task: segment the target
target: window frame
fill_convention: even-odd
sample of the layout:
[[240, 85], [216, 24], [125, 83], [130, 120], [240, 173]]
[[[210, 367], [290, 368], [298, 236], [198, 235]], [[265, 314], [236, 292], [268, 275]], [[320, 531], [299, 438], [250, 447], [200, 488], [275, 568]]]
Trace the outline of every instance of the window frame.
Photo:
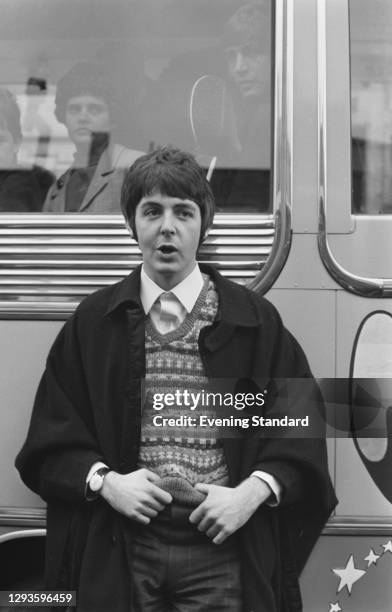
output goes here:
[[[117, 215], [46, 214], [42, 213], [20, 214], [2, 213], [0, 217], [0, 319], [63, 319], [71, 314], [80, 300], [91, 291], [121, 279], [141, 261], [137, 244], [129, 239], [122, 217]], [[284, 265], [290, 248], [291, 228], [292, 143], [293, 110], [292, 95], [293, 69], [293, 0], [276, 0], [271, 4], [274, 8], [273, 83], [272, 99], [273, 115], [271, 180], [273, 213], [216, 213], [212, 230], [200, 253], [200, 260], [214, 263], [223, 274], [244, 283], [263, 294], [272, 286]], [[99, 236], [103, 238], [104, 244], [96, 244]], [[90, 247], [90, 259], [85, 256]]]

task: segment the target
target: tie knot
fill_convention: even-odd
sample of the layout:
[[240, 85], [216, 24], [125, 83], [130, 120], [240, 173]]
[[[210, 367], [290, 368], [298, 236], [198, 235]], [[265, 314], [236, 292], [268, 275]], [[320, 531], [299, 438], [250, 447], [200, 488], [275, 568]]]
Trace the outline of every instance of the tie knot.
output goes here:
[[175, 295], [171, 292], [162, 292], [158, 299], [161, 305], [161, 310], [170, 312], [171, 310], [175, 309], [179, 302]]

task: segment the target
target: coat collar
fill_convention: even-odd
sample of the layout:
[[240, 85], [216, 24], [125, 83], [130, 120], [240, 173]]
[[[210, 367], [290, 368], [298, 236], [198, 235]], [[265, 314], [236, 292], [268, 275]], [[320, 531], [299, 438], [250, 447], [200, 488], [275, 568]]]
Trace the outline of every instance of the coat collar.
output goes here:
[[[224, 277], [212, 267], [204, 264], [199, 264], [201, 271], [209, 275], [215, 283], [219, 298], [219, 309], [217, 317], [217, 321], [221, 321], [230, 325], [249, 327], [259, 326], [262, 322], [262, 315], [256, 304], [257, 297], [251, 291], [240, 285], [228, 280]], [[140, 298], [140, 278], [141, 264], [128, 276], [114, 287], [115, 289], [105, 314], [109, 314], [118, 308], [125, 306], [131, 309], [143, 310]]]
[[81, 212], [90, 206], [90, 205], [97, 195], [105, 188], [108, 183], [108, 176], [113, 173], [112, 155], [112, 148], [104, 150], [100, 157], [93, 177], [89, 184], [88, 188], [80, 207], [79, 212]]
[[[79, 212], [83, 211], [91, 205], [97, 195], [107, 186], [110, 176], [114, 171], [125, 148], [120, 145], [110, 143], [108, 147], [104, 150], [99, 159], [92, 178], [89, 184], [80, 206]], [[65, 198], [66, 188], [72, 169], [75, 167], [72, 165], [56, 182], [51, 196], [51, 200], [56, 199], [59, 212], [65, 212]]]

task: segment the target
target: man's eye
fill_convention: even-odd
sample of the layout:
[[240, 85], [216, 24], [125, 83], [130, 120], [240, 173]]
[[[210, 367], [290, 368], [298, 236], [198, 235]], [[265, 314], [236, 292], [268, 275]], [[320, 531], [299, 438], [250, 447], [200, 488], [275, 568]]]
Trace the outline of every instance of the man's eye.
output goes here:
[[159, 210], [155, 208], [146, 208], [144, 212], [144, 216], [156, 216], [159, 214]]
[[101, 105], [96, 104], [92, 104], [88, 106], [88, 110], [91, 115], [98, 115], [104, 112], [105, 108]]
[[235, 49], [228, 48], [224, 50], [224, 54], [226, 58], [227, 61], [231, 62], [235, 61], [235, 59], [237, 52]]
[[67, 112], [71, 114], [75, 114], [80, 112], [80, 107], [77, 105], [69, 105], [67, 108]]
[[187, 217], [192, 218], [194, 215], [193, 211], [192, 211], [188, 209], [181, 209], [178, 211], [178, 215], [181, 217]]
[[253, 42], [252, 43], [248, 43], [244, 45], [243, 44], [242, 51], [245, 56], [251, 57], [254, 57], [261, 54], [261, 50], [257, 44]]

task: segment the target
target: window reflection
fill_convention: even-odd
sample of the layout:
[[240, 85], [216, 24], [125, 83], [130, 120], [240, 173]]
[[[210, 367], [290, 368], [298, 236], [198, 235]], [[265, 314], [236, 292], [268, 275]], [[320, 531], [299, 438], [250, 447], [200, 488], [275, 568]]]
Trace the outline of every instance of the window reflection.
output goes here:
[[392, 6], [389, 0], [350, 0], [351, 96], [352, 142], [352, 184], [353, 190], [352, 209], [355, 214], [392, 214], [392, 206], [392, 61], [391, 46]]
[[18, 163], [18, 155], [22, 140], [20, 112], [16, 99], [8, 89], [0, 87], [0, 211], [25, 212], [38, 212], [42, 209], [42, 205], [49, 187], [55, 178], [51, 173], [36, 165], [26, 166]]
[[101, 64], [94, 62], [80, 62], [72, 67], [57, 83], [55, 102], [55, 113], [57, 120], [65, 125], [68, 135], [75, 149], [74, 158], [72, 164], [50, 189], [43, 207], [44, 212], [72, 212], [107, 213], [120, 213], [121, 188], [126, 170], [142, 152], [129, 149], [115, 142], [112, 137], [112, 128], [116, 120], [116, 101], [114, 88], [109, 76]]
[[[271, 56], [272, 7], [270, 0], [257, 0], [246, 3], [236, 0], [196, 0], [114, 0], [109, 3], [102, 0], [20, 0], [17, 4], [0, 0], [2, 19], [0, 26], [0, 71], [2, 81], [13, 94], [20, 111], [21, 135], [12, 164], [14, 168], [37, 183], [35, 202], [23, 205], [21, 195], [0, 194], [0, 211], [5, 212], [25, 211], [100, 213], [120, 213], [120, 193], [124, 172], [138, 155], [160, 145], [171, 144], [193, 152], [210, 173], [219, 211], [270, 212], [271, 156]], [[7, 123], [2, 121], [4, 145], [6, 149]]]

